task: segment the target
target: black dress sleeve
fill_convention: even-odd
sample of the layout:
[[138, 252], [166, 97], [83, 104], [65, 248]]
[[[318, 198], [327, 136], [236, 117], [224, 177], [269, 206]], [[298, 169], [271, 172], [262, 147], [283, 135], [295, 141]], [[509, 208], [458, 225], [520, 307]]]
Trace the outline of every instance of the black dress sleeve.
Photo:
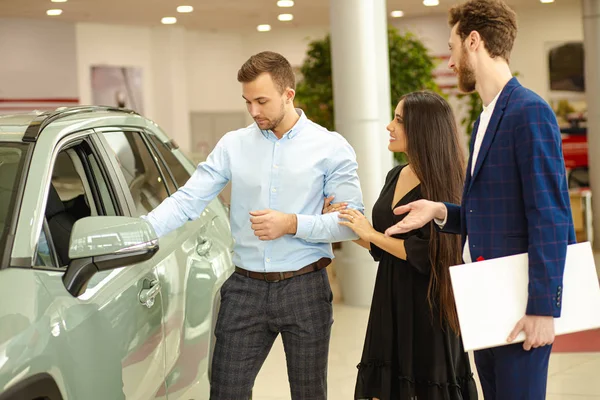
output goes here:
[[404, 243], [407, 256], [407, 262], [417, 270], [421, 274], [429, 275], [431, 268], [431, 263], [429, 250], [430, 240], [430, 235], [431, 223], [428, 223], [423, 227], [410, 233], [410, 235], [406, 238]]
[[370, 243], [370, 251], [369, 251], [371, 255], [376, 262], [379, 262], [383, 253], [382, 249], [381, 249], [374, 244], [372, 243]]
[[[381, 191], [380, 196], [382, 196], [385, 189], [388, 185], [391, 179], [397, 175], [398, 170], [405, 166], [399, 165], [391, 169], [386, 176], [385, 184]], [[370, 253], [373, 258], [376, 262], [380, 262], [383, 252], [383, 250], [378, 247], [374, 244], [370, 242]]]

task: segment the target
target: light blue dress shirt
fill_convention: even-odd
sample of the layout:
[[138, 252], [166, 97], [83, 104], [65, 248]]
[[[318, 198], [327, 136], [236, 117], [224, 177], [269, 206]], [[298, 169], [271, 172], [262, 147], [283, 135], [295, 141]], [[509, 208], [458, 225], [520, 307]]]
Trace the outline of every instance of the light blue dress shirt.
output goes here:
[[[334, 202], [348, 202], [348, 207], [364, 212], [363, 200], [357, 172], [356, 154], [349, 143], [339, 134], [325, 129], [309, 120], [301, 110], [297, 109], [300, 118], [293, 128], [279, 139], [270, 131], [260, 130], [256, 124], [225, 134], [205, 161], [199, 164], [195, 172], [186, 184], [145, 217], [152, 225], [159, 237], [198, 217], [207, 205], [219, 194], [230, 180], [232, 184], [230, 218], [234, 242], [234, 263], [243, 269], [259, 272], [274, 272], [295, 271], [323, 257], [333, 258], [331, 243], [358, 239], [357, 235], [349, 228], [339, 225], [338, 212], [321, 215], [325, 196], [335, 195]], [[260, 241], [251, 228], [250, 211], [269, 209], [297, 215], [297, 234], [287, 235], [272, 241]]]

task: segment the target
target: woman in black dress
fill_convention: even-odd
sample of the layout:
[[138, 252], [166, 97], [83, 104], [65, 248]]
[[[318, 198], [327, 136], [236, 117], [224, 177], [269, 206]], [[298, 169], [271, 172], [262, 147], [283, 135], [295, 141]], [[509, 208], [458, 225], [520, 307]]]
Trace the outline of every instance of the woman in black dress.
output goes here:
[[395, 110], [395, 119], [386, 127], [390, 134], [389, 151], [406, 153], [409, 165], [395, 167], [388, 174], [383, 188], [372, 212], [373, 227], [359, 211], [344, 208], [345, 204], [326, 205], [324, 212], [340, 211], [341, 224], [350, 227], [361, 238], [355, 242], [368, 249], [379, 264], [362, 358], [359, 367], [354, 399], [409, 400], [477, 400], [477, 393], [467, 354], [463, 350], [449, 275], [449, 267], [462, 263], [460, 237], [440, 234], [430, 223], [423, 228], [401, 235], [386, 237], [383, 232], [403, 218], [392, 213], [395, 207], [423, 198], [431, 200], [459, 203], [462, 191], [465, 167], [452, 109], [443, 98], [431, 92], [414, 92], [403, 97]]

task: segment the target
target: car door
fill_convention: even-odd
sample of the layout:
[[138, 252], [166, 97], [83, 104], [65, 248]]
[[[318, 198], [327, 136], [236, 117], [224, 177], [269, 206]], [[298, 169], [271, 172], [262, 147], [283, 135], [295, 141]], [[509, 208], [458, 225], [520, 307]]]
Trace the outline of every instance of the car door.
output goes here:
[[[172, 372], [167, 381], [169, 397], [173, 399], [189, 399], [188, 393], [207, 393], [214, 341], [214, 328], [220, 303], [220, 287], [233, 271], [233, 263], [232, 259], [233, 243], [227, 210], [219, 197], [210, 202], [198, 221], [190, 221], [185, 226], [192, 238], [196, 238], [195, 252], [188, 252], [188, 271], [182, 284], [184, 288], [184, 296], [182, 303], [184, 310], [184, 319], [179, 329], [182, 339], [179, 343], [167, 343], [167, 365], [174, 362], [174, 371], [184, 370], [186, 365], [200, 365], [197, 370], [189, 370], [186, 374], [189, 378], [176, 380], [177, 374]], [[144, 135], [170, 178], [166, 181], [173, 186], [174, 191], [185, 184], [195, 170], [195, 166], [169, 141], [159, 139], [160, 132], [145, 131]], [[169, 282], [180, 277], [159, 269], [159, 278]]]
[[[227, 216], [217, 199], [202, 214], [197, 220], [188, 222], [181, 227], [159, 239], [160, 249], [156, 255], [157, 271], [163, 292], [163, 300], [166, 352], [166, 383], [169, 399], [204, 399], [209, 397], [209, 375], [211, 349], [219, 288], [231, 269], [231, 237]], [[134, 215], [139, 216], [151, 211], [151, 205], [132, 172], [131, 159], [137, 159], [147, 175], [148, 186], [156, 186], [159, 180], [167, 185], [167, 193], [172, 193], [190, 177], [191, 172], [178, 161], [169, 168], [156, 144], [164, 146], [163, 142], [152, 143], [156, 139], [152, 132], [131, 129], [122, 131], [107, 129], [101, 133], [116, 156], [123, 173], [121, 178], [129, 189]], [[130, 150], [122, 151], [125, 142], [133, 149], [134, 156], [129, 156]]]
[[[87, 285], [85, 291], [78, 297], [73, 297], [65, 288], [62, 279], [68, 265], [69, 231], [78, 219], [94, 215], [123, 215], [129, 212], [127, 203], [116, 179], [112, 164], [106, 162], [107, 156], [92, 132], [85, 132], [63, 142], [54, 150], [48, 174], [43, 180], [41, 186], [48, 193], [45, 205], [45, 213], [33, 267], [39, 271], [41, 281], [48, 291], [61, 322], [52, 332], [48, 346], [54, 352], [60, 375], [64, 383], [67, 399], [156, 399], [166, 398], [164, 379], [165, 373], [164, 360], [165, 348], [162, 318], [162, 299], [157, 272], [152, 260], [106, 272], [98, 272]], [[37, 166], [44, 165], [41, 159]], [[32, 164], [36, 165], [35, 154]]]

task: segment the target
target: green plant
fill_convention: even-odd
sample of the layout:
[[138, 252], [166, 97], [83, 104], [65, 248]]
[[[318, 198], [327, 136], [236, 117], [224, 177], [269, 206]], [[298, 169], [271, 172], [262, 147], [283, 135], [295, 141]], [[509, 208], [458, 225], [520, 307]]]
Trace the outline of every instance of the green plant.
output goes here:
[[[391, 101], [392, 115], [400, 96], [418, 90], [429, 90], [440, 92], [438, 87], [433, 78], [433, 71], [436, 66], [434, 58], [430, 55], [424, 44], [413, 34], [409, 32], [401, 34], [391, 26], [388, 31]], [[301, 78], [297, 86], [296, 100], [298, 105], [303, 108], [313, 121], [331, 130], [335, 130], [334, 117], [331, 60], [331, 45], [330, 38], [328, 34], [325, 38], [313, 41], [309, 45], [306, 58], [300, 69]], [[394, 155], [399, 162], [405, 162], [404, 154], [398, 154]]]
[[483, 109], [483, 104], [481, 98], [477, 92], [474, 92], [466, 94], [458, 94], [457, 97], [462, 100], [466, 99], [466, 104], [467, 112], [465, 116], [461, 119], [460, 123], [464, 128], [467, 136], [470, 140], [475, 123]]

